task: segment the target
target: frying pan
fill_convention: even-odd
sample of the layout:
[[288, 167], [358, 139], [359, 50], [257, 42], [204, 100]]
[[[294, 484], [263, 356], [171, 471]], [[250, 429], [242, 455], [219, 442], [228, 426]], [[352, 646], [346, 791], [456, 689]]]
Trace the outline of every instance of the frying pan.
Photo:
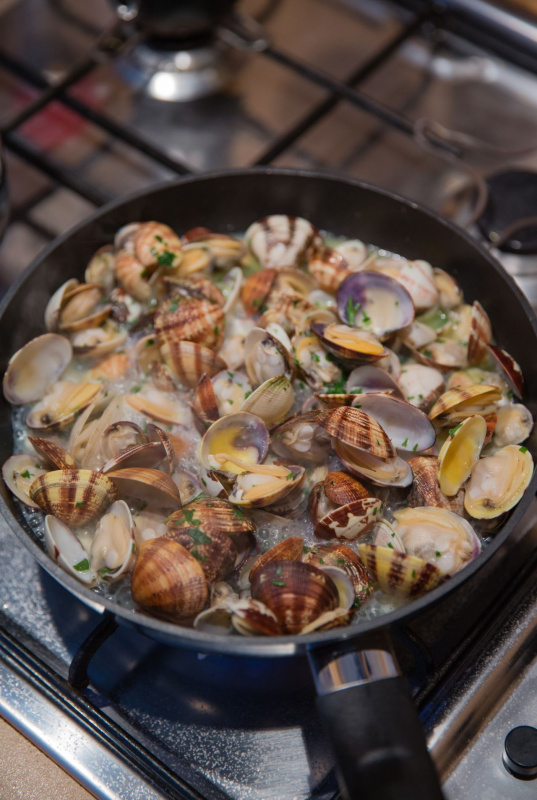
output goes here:
[[[490, 254], [464, 232], [413, 202], [357, 181], [313, 173], [274, 169], [255, 169], [222, 172], [166, 184], [105, 207], [53, 243], [33, 263], [5, 298], [0, 309], [1, 368], [4, 372], [9, 356], [30, 339], [43, 332], [43, 311], [53, 291], [69, 277], [81, 278], [90, 256], [100, 246], [111, 241], [117, 229], [129, 221], [158, 219], [180, 232], [201, 225], [222, 232], [243, 232], [252, 221], [274, 212], [305, 217], [322, 229], [371, 243], [413, 259], [422, 258], [451, 273], [461, 285], [467, 300], [479, 299], [491, 319], [497, 341], [521, 364], [526, 384], [524, 402], [537, 415], [537, 322], [525, 297]], [[87, 589], [49, 560], [41, 542], [25, 521], [16, 502], [2, 484], [0, 510], [14, 532], [46, 570], [74, 594], [94, 609], [111, 611], [118, 620], [172, 645], [231, 656], [272, 658], [308, 654], [315, 679], [321, 716], [331, 740], [345, 797], [382, 800], [438, 800], [443, 797], [413, 702], [393, 655], [388, 630], [443, 599], [471, 577], [499, 549], [505, 555], [515, 539], [511, 535], [528, 506], [537, 486], [535, 474], [526, 494], [494, 539], [477, 559], [443, 585], [408, 606], [362, 624], [303, 636], [267, 637], [221, 637], [189, 629], [126, 610]], [[0, 455], [3, 462], [12, 452], [11, 409], [2, 397], [0, 401]], [[535, 442], [528, 444], [535, 458]]]

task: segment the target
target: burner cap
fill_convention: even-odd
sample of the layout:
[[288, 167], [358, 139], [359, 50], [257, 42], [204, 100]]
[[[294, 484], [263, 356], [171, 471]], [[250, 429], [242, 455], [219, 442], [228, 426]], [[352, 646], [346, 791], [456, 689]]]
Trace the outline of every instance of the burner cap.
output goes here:
[[[489, 194], [487, 205], [477, 224], [483, 235], [503, 251], [519, 254], [537, 254], [537, 172], [508, 170], [496, 174], [487, 179]], [[525, 226], [523, 221], [530, 218], [535, 218]]]
[[530, 726], [519, 726], [511, 730], [508, 734], [505, 739], [503, 758], [504, 765], [511, 774], [518, 778], [526, 780], [537, 777], [537, 729]]

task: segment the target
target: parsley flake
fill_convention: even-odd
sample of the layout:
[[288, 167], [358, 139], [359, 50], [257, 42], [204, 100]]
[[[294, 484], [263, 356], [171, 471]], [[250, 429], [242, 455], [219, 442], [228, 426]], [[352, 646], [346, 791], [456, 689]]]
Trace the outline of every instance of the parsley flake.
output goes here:
[[33, 473], [30, 473], [28, 469], [21, 473], [21, 477], [28, 479], [32, 477], [34, 477]]
[[449, 430], [449, 435], [451, 438], [459, 431], [462, 426], [462, 423], [459, 423], [457, 426]]
[[401, 447], [403, 447], [403, 448], [408, 446], [408, 436], [402, 443]]
[[87, 558], [82, 560], [73, 566], [75, 570], [80, 572], [84, 571], [88, 571], [90, 568], [90, 564], [88, 559]]
[[272, 585], [273, 585], [277, 587], [285, 587], [286, 585], [285, 581], [281, 580], [272, 580]]
[[519, 448], [519, 452], [523, 453], [523, 454], [527, 452], [528, 448], [524, 446], [523, 446]]

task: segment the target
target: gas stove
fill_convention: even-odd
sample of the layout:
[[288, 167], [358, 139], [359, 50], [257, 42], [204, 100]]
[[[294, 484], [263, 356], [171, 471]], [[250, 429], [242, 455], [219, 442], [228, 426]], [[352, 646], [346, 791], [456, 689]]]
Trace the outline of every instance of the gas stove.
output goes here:
[[[127, 20], [119, 24], [107, 0], [0, 0], [0, 130], [5, 144], [12, 216], [0, 252], [0, 281], [4, 290], [50, 240], [109, 200], [160, 181], [217, 168], [265, 164], [323, 170], [368, 180], [432, 207], [481, 235], [537, 306], [537, 258], [532, 254], [533, 180], [526, 175], [537, 168], [537, 57], [531, 43], [536, 37], [526, 2], [511, 3], [510, 17], [501, 2], [447, 2], [443, 8], [412, 0], [400, 4], [381, 0], [244, 0], [204, 47], [156, 46]], [[317, 717], [310, 671], [302, 661], [238, 661], [183, 652], [155, 642], [79, 603], [39, 568], [5, 525], [0, 524], [3, 576], [0, 591], [0, 713], [100, 798], [243, 798], [281, 800], [336, 797], [337, 791], [330, 754]], [[537, 500], [513, 535], [517, 544], [502, 562], [492, 560], [451, 599], [396, 632], [399, 659], [409, 677], [448, 800], [532, 797], [535, 784], [515, 778], [502, 763], [505, 737], [514, 726], [536, 725], [534, 631], [537, 620], [536, 570]], [[512, 220], [513, 200], [504, 191], [514, 172], [525, 175], [513, 190], [520, 207]]]

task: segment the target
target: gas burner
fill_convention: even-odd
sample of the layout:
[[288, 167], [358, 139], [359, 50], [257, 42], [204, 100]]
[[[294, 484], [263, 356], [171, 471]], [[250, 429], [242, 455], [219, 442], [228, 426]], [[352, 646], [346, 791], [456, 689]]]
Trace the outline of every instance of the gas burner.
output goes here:
[[161, 47], [156, 43], [139, 45], [128, 58], [128, 74], [129, 82], [142, 86], [148, 95], [157, 100], [172, 102], [186, 102], [202, 98], [218, 92], [224, 87], [231, 77], [233, 60], [229, 46], [221, 42], [212, 42], [195, 47], [183, 47], [175, 51]]
[[481, 232], [499, 249], [505, 252], [527, 255], [537, 253], [537, 172], [527, 171], [507, 170], [495, 174], [486, 180], [489, 193], [487, 205], [477, 224]]

